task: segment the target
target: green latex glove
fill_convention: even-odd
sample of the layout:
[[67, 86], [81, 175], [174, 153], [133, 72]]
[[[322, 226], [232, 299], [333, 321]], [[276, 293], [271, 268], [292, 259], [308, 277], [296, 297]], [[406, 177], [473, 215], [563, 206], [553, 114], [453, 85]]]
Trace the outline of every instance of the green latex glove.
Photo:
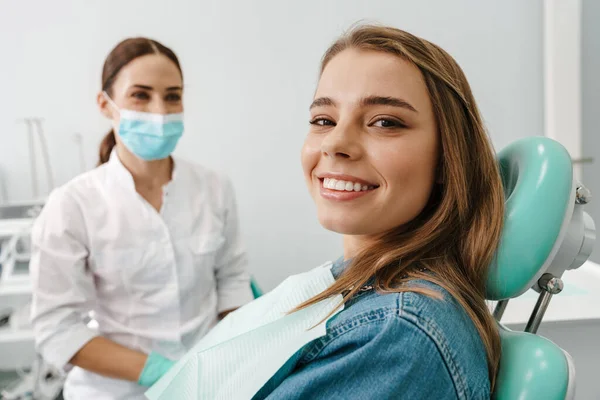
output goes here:
[[138, 384], [142, 386], [149, 387], [153, 385], [157, 381], [176, 363], [171, 360], [166, 358], [159, 354], [154, 352], [151, 352], [147, 359], [141, 374], [138, 380]]

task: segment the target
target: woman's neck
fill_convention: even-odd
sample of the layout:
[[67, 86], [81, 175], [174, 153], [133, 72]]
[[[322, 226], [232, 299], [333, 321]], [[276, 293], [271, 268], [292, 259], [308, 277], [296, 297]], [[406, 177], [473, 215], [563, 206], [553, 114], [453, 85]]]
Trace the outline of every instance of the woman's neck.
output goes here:
[[343, 235], [343, 243], [344, 253], [343, 251], [344, 260], [348, 260], [354, 258], [358, 254], [365, 248], [369, 246], [369, 244], [373, 242], [373, 238], [369, 236], [365, 235]]
[[149, 161], [141, 160], [130, 152], [117, 145], [117, 153], [121, 162], [124, 166], [132, 175], [136, 187], [143, 187], [147, 189], [152, 189], [161, 188], [172, 179], [173, 161], [170, 156], [164, 159]]

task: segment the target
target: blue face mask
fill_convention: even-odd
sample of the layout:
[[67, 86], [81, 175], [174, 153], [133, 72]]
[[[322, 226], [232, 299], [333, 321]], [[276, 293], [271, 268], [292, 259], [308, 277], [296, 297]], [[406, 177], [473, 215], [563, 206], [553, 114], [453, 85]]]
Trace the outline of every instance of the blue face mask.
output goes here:
[[141, 112], [131, 110], [119, 109], [113, 101], [105, 94], [109, 102], [119, 111], [120, 119], [118, 130], [118, 134], [123, 144], [134, 154], [141, 159], [148, 161], [167, 158], [174, 150], [184, 130], [183, 117], [183, 113], [175, 114], [160, 114]]

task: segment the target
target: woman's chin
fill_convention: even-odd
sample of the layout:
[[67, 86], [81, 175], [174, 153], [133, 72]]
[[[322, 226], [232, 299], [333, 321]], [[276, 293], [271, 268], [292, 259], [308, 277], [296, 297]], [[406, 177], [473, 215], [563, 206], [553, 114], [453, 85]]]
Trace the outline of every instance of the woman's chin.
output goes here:
[[346, 216], [335, 217], [330, 215], [321, 215], [320, 212], [319, 219], [320, 224], [326, 229], [330, 231], [345, 235], [361, 235], [370, 234], [368, 224], [363, 221], [359, 221], [354, 218], [349, 218]]

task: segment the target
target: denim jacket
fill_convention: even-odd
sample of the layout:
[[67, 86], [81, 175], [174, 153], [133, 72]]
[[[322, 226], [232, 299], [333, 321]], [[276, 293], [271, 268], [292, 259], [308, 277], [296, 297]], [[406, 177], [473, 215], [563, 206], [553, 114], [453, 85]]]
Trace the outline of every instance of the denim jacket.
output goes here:
[[[254, 397], [254, 400], [297, 399], [378, 399], [443, 400], [448, 399], [475, 400], [491, 398], [485, 349], [474, 325], [462, 307], [441, 287], [425, 281], [415, 281], [410, 284], [419, 284], [438, 291], [443, 297], [443, 301], [412, 292], [381, 294], [371, 291], [360, 293], [345, 303], [345, 309], [328, 321], [326, 335], [306, 345], [289, 360]], [[334, 276], [338, 276], [346, 265], [340, 259], [333, 267]]]

